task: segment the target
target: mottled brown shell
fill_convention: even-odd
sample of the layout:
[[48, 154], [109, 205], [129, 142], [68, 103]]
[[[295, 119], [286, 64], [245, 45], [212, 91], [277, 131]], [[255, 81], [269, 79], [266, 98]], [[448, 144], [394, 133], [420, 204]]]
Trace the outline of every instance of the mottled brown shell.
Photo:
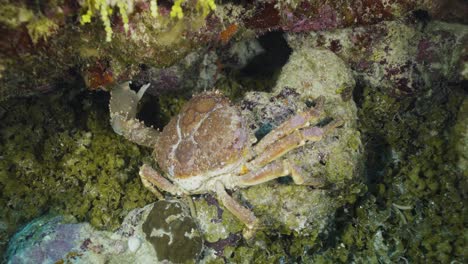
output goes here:
[[163, 130], [159, 141], [154, 153], [160, 167], [171, 176], [178, 178], [184, 178], [207, 175], [211, 172], [225, 168], [227, 165], [232, 164], [241, 159], [245, 152], [247, 144], [247, 132], [243, 121], [237, 108], [231, 105], [228, 99], [221, 94], [212, 92], [198, 95], [193, 98], [185, 105], [180, 114], [173, 118]]

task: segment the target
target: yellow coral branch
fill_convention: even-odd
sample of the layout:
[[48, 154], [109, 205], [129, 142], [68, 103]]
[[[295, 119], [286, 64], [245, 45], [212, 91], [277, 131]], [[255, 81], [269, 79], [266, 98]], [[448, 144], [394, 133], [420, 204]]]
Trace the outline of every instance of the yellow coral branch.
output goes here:
[[176, 0], [173, 6], [172, 7], [170, 14], [171, 17], [174, 18], [182, 19], [184, 15], [181, 6], [184, 1], [185, 3], [185, 0]]
[[[82, 6], [85, 11], [80, 18], [80, 22], [82, 25], [91, 22], [93, 16], [98, 15], [104, 25], [106, 34], [106, 41], [111, 41], [113, 33], [110, 18], [115, 7], [119, 8], [119, 14], [122, 20], [125, 31], [127, 34], [129, 30], [129, 18], [128, 16], [133, 10], [136, 0], [85, 0], [82, 5]], [[215, 0], [198, 0], [196, 7], [197, 11], [201, 11], [203, 17], [205, 17], [212, 11], [216, 9]], [[171, 9], [170, 16], [172, 18], [182, 19], [184, 16], [182, 6], [187, 0], [175, 0], [175, 1]], [[157, 0], [147, 0], [150, 4], [151, 17], [158, 17], [158, 11]]]

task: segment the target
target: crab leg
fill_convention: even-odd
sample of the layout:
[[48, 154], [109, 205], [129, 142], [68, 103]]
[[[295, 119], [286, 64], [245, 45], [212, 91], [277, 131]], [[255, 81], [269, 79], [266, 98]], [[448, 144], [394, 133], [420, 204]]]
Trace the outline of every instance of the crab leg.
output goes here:
[[216, 187], [215, 185], [217, 195], [226, 209], [227, 209], [246, 225], [250, 229], [254, 229], [258, 224], [258, 220], [251, 210], [243, 206], [234, 199], [226, 192], [224, 187], [221, 182], [216, 182]]
[[309, 185], [318, 187], [324, 185], [324, 181], [319, 178], [308, 179], [306, 183], [306, 178], [302, 169], [298, 166], [293, 164], [288, 160], [287, 159], [280, 161], [278, 160], [268, 164], [260, 169], [253, 171], [241, 176], [239, 176], [240, 186], [245, 187], [260, 184], [284, 176], [291, 175], [295, 183], [299, 185]]
[[177, 195], [179, 196], [185, 193], [175, 185], [162, 176], [155, 170], [150, 166], [146, 164], [141, 166], [139, 173], [142, 182], [144, 186], [154, 193], [158, 198], [162, 199], [163, 197], [161, 193], [156, 189], [156, 187], [164, 191], [171, 193], [173, 195]]
[[309, 126], [310, 122], [315, 122], [319, 117], [323, 108], [325, 100], [324, 96], [319, 96], [316, 101], [316, 106], [305, 111], [297, 114], [293, 116], [284, 122], [278, 127], [266, 135], [254, 148], [254, 153], [260, 153], [264, 151], [267, 147], [271, 145], [278, 140], [292, 133], [292, 132], [301, 128]]
[[294, 131], [293, 133], [282, 138], [277, 141], [266, 147], [264, 151], [253, 160], [249, 164], [254, 168], [258, 168], [264, 166], [274, 160], [280, 157], [291, 150], [303, 146], [307, 142], [315, 142], [319, 141], [326, 135], [332, 131], [337, 127], [343, 124], [343, 120], [336, 120], [321, 128], [319, 127], [311, 127], [298, 130]]
[[148, 147], [154, 147], [157, 142], [157, 139], [159, 135], [159, 131], [150, 127], [145, 126], [144, 123], [136, 119], [132, 119], [121, 122], [122, 135], [127, 139], [140, 145]]

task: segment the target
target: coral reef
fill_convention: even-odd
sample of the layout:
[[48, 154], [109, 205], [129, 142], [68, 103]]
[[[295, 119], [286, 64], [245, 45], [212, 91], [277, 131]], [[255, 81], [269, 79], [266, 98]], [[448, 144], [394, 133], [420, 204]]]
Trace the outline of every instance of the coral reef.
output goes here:
[[[144, 64], [162, 66], [170, 65], [194, 50], [200, 48], [200, 44], [216, 39], [221, 27], [213, 29], [209, 39], [201, 39], [197, 34], [188, 37], [184, 36], [203, 27], [207, 11], [215, 8], [213, 1], [199, 1], [198, 5], [184, 7], [186, 15], [183, 19], [172, 19], [169, 15], [169, 8], [161, 5], [155, 18], [151, 6], [139, 1], [81, 1], [84, 6], [80, 7], [77, 2], [61, 2], [49, 1], [37, 6], [24, 1], [1, 4], [0, 12], [5, 16], [0, 20], [2, 33], [7, 38], [2, 38], [0, 49], [1, 78], [0, 101], [9, 97], [41, 93], [57, 88], [57, 84], [78, 74], [82, 75], [90, 89], [104, 88], [117, 81], [128, 80], [139, 71], [138, 65]], [[94, 23], [92, 17], [98, 12], [105, 25], [105, 31], [99, 23]], [[92, 21], [77, 27], [76, 17], [82, 7], [84, 11], [81, 17], [82, 22]], [[111, 16], [110, 11], [114, 9], [113, 3], [119, 11], [121, 16]], [[112, 43], [103, 40], [112, 38]], [[106, 80], [96, 82], [96, 79]]]
[[[3, 1], [0, 5], [0, 147], [0, 255], [10, 239], [8, 258], [10, 262], [67, 262], [148, 263], [158, 258], [206, 263], [422, 263], [466, 263], [467, 135], [467, 2], [462, 0], [330, 1], [238, 1], [218, 2], [215, 11], [211, 1], [180, 1], [50, 1]], [[297, 111], [313, 104], [320, 94], [326, 97], [325, 116], [344, 119], [345, 123], [331, 138], [289, 153], [287, 157], [309, 174], [308, 181], [321, 184], [319, 188], [292, 185], [291, 178], [286, 178], [230, 193], [236, 199], [253, 211], [264, 223], [251, 241], [242, 238], [243, 225], [210, 194], [195, 196], [192, 200], [196, 214], [191, 218], [185, 206], [173, 207], [182, 201], [162, 201], [142, 207], [156, 199], [137, 179], [138, 167], [150, 158], [150, 150], [138, 147], [115, 135], [108, 125], [108, 94], [99, 90], [132, 79], [134, 88], [150, 82], [149, 93], [155, 96], [143, 99], [139, 118], [160, 128], [178, 111], [191, 94], [216, 87], [242, 106], [252, 132], [258, 140]], [[264, 45], [274, 33], [281, 38], [284, 33], [288, 46], [279, 68], [270, 71], [271, 60], [258, 60], [281, 56]], [[150, 236], [159, 226], [190, 246], [184, 254], [178, 254], [178, 247], [165, 249], [168, 236]], [[181, 232], [188, 227], [199, 229], [200, 235], [193, 240]], [[38, 94], [45, 94], [39, 97], [17, 98]], [[13, 237], [19, 227], [31, 221]]]
[[[351, 210], [338, 213], [346, 220], [335, 223], [339, 230], [332, 243], [321, 254], [305, 255], [303, 260], [318, 263], [341, 262], [395, 262], [400, 261], [423, 262], [429, 259], [441, 262], [460, 261], [466, 257], [462, 251], [463, 237], [463, 201], [467, 196], [463, 169], [466, 163], [463, 152], [466, 132], [462, 132], [466, 92], [462, 90], [464, 78], [462, 72], [466, 57], [466, 26], [432, 21], [428, 23], [416, 22], [411, 20], [387, 22], [369, 27], [317, 33], [311, 33], [309, 37], [289, 34], [289, 42], [292, 47], [304, 45], [326, 47], [348, 62], [358, 83], [358, 92], [354, 93], [359, 109], [359, 126], [366, 144], [369, 194], [361, 198]], [[356, 43], [367, 43], [357, 50]]]
[[[234, 2], [216, 4], [210, 0], [165, 2], [153, 0], [132, 0], [42, 1], [38, 4], [24, 0], [20, 1], [5, 1], [0, 4], [0, 29], [4, 37], [0, 43], [0, 101], [12, 96], [24, 96], [41, 93], [58, 88], [58, 83], [69, 79], [78, 74], [85, 79], [89, 89], [106, 88], [112, 84], [131, 79], [140, 71], [139, 65], [147, 65], [160, 68], [172, 65], [192, 52], [204, 53], [218, 48], [222, 49], [233, 40], [248, 39], [272, 30], [282, 30], [290, 32], [314, 32], [354, 26], [372, 25], [384, 21], [400, 19], [413, 11], [421, 17], [432, 17], [444, 20], [467, 23], [464, 13], [467, 9], [466, 1], [459, 0], [377, 1], [363, 1], [347, 0], [334, 3], [315, 1], [261, 1], [233, 3]], [[107, 80], [105, 82], [95, 82], [87, 78]], [[98, 63], [105, 67], [95, 67]]]
[[[402, 261], [421, 262], [431, 258], [441, 262], [465, 259], [460, 247], [463, 240], [461, 220], [463, 212], [461, 202], [467, 194], [465, 184], [458, 184], [463, 178], [463, 154], [445, 142], [463, 141], [464, 133], [459, 132], [463, 118], [461, 101], [467, 94], [461, 90], [463, 77], [461, 73], [466, 59], [466, 26], [436, 22], [412, 22], [407, 20], [384, 23], [366, 28], [357, 29], [353, 32], [346, 30], [310, 35], [314, 38], [309, 43], [329, 48], [351, 65], [361, 90], [357, 100], [359, 107], [360, 127], [368, 144], [367, 174], [371, 193], [356, 205], [350, 215], [353, 220], [346, 224], [335, 243], [343, 243], [345, 247], [334, 247], [319, 255], [309, 258], [314, 261], [347, 261], [352, 260], [365, 262], [374, 261], [387, 262]], [[357, 52], [354, 40], [365, 40], [364, 53]], [[354, 224], [357, 219], [360, 225]]]
[[411, 16], [401, 20], [386, 22], [366, 27], [350, 28], [335, 31], [311, 33], [307, 35], [290, 34], [288, 38], [290, 45], [294, 48], [305, 44], [314, 47], [324, 47], [334, 52], [352, 67], [354, 77], [365, 86], [370, 86], [383, 91], [390, 96], [395, 97], [422, 96], [427, 86], [439, 86], [442, 79], [448, 82], [460, 82], [463, 78], [462, 73], [467, 56], [466, 44], [468, 43], [468, 28], [462, 25], [445, 23], [438, 21], [423, 21]]
[[[453, 126], [457, 127], [456, 118], [463, 118], [459, 111], [462, 100], [467, 97], [465, 92], [454, 86], [454, 92], [447, 94], [445, 90], [432, 90], [433, 94], [428, 98], [420, 97], [408, 107], [408, 103], [415, 99], [408, 98], [397, 103], [394, 99], [370, 88], [364, 88], [363, 106], [359, 112], [364, 137], [368, 142], [367, 172], [370, 192], [356, 204], [351, 211], [344, 213], [345, 222], [336, 222], [337, 226], [343, 225], [332, 244], [343, 246], [332, 246], [323, 252], [312, 256], [307, 256], [307, 260], [319, 263], [356, 261], [357, 262], [423, 262], [428, 260], [440, 262], [463, 261], [466, 256], [463, 250], [464, 233], [463, 218], [464, 210], [463, 201], [467, 195], [467, 189], [463, 174], [455, 164], [464, 158], [454, 148], [447, 144], [451, 139], [460, 140], [449, 133]], [[401, 116], [398, 120], [393, 119], [395, 115]]]

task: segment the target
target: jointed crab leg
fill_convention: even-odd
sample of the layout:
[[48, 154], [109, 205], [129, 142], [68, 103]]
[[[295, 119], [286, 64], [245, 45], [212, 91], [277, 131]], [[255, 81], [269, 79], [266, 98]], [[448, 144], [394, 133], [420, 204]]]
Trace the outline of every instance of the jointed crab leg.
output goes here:
[[264, 151], [267, 147], [273, 144], [278, 140], [292, 133], [292, 132], [301, 128], [309, 126], [310, 123], [317, 121], [320, 116], [325, 100], [323, 96], [317, 98], [315, 107], [311, 108], [306, 111], [299, 113], [293, 116], [284, 122], [279, 126], [265, 136], [254, 148], [254, 153], [260, 153]]
[[304, 174], [301, 168], [291, 163], [289, 160], [285, 159], [286, 160], [280, 160], [274, 161], [259, 169], [238, 177], [241, 186], [245, 187], [260, 184], [284, 176], [291, 175], [295, 183], [299, 185], [305, 185], [320, 186], [324, 185], [324, 181], [320, 178], [306, 179], [303, 174]]
[[298, 130], [294, 131], [293, 133], [282, 138], [265, 148], [266, 149], [248, 164], [253, 168], [257, 167], [258, 168], [264, 166], [274, 160], [280, 157], [291, 150], [301, 146], [308, 142], [313, 142], [320, 141], [324, 136], [332, 131], [337, 127], [343, 124], [343, 120], [336, 120], [321, 128], [319, 127], [311, 127]]
[[221, 201], [224, 206], [225, 207], [240, 220], [250, 229], [254, 229], [258, 224], [258, 220], [255, 216], [252, 211], [246, 208], [239, 203], [234, 199], [226, 192], [224, 187], [221, 182], [216, 182], [216, 192], [218, 197]]
[[140, 145], [148, 147], [152, 147], [156, 144], [159, 133], [157, 130], [149, 127], [146, 127], [145, 124], [137, 119], [131, 119], [123, 122], [121, 124], [122, 131], [122, 135], [127, 139]]
[[180, 195], [184, 194], [184, 192], [161, 175], [155, 170], [150, 166], [146, 164], [141, 166], [139, 174], [142, 182], [144, 186], [150, 190], [159, 197], [163, 198], [160, 192], [154, 187], [156, 187], [162, 190], [170, 193], [174, 195]]

